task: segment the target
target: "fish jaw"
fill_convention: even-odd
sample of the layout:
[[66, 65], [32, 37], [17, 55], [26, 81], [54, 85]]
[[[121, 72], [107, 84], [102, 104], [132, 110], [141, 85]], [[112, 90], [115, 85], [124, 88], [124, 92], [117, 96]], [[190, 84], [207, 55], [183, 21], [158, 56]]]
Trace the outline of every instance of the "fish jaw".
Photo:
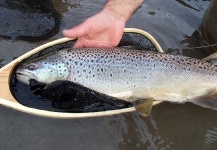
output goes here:
[[24, 72], [21, 70], [17, 70], [16, 73], [16, 78], [23, 83], [29, 85], [30, 83], [30, 79], [36, 79], [36, 76], [33, 76], [35, 75], [29, 72]]
[[28, 69], [18, 69], [16, 72], [16, 78], [21, 82], [28, 85], [30, 84], [30, 80], [32, 80], [33, 79], [42, 83], [46, 83], [47, 84], [51, 82], [49, 80], [45, 80], [49, 78], [51, 80], [55, 80], [57, 79], [53, 79], [49, 76], [45, 74], [43, 74], [44, 76], [43, 78], [45, 79], [40, 78], [39, 80], [38, 76], [39, 77], [37, 72], [26, 70]]

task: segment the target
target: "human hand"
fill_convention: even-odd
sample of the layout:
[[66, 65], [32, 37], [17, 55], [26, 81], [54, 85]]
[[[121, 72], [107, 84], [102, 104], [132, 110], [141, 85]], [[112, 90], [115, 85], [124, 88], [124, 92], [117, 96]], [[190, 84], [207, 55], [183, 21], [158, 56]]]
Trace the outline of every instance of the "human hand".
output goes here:
[[63, 35], [70, 38], [78, 38], [76, 42], [73, 47], [75, 48], [88, 47], [113, 47], [117, 46], [121, 39], [124, 31], [125, 23], [128, 20], [111, 12], [108, 10], [104, 9], [95, 15], [89, 18], [79, 25], [71, 29], [67, 30], [63, 30]]

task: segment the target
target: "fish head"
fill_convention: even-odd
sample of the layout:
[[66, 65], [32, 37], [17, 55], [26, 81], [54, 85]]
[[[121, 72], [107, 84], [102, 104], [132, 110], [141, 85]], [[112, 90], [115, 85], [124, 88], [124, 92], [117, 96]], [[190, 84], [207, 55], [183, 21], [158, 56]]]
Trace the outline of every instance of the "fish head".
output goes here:
[[32, 61], [28, 63], [22, 64], [16, 71], [16, 76], [18, 80], [28, 85], [30, 84], [30, 80], [33, 79], [39, 82], [43, 83], [48, 84], [57, 80], [66, 80], [69, 74], [69, 70], [66, 64], [62, 61], [51, 57], [52, 58], [48, 58], [38, 59], [34, 61]]

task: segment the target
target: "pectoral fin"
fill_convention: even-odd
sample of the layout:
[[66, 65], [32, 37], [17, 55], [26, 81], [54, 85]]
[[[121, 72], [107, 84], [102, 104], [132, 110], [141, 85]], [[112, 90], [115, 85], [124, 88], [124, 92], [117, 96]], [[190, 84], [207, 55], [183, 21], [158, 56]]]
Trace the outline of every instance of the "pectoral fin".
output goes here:
[[147, 99], [143, 100], [137, 101], [135, 107], [137, 112], [141, 115], [146, 117], [147, 115], [148, 117], [151, 112], [152, 107], [153, 103], [153, 99]]
[[215, 110], [217, 110], [217, 92], [216, 90], [212, 90], [211, 92], [206, 95], [195, 98], [192, 100], [189, 101], [195, 104], [206, 108], [207, 108]]

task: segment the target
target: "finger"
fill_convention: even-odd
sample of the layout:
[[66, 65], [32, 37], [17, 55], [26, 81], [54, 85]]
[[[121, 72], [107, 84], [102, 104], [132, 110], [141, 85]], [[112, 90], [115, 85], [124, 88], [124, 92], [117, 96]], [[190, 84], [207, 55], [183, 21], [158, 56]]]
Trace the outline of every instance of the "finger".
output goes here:
[[106, 41], [99, 41], [89, 40], [84, 37], [80, 37], [82, 38], [78, 38], [78, 39], [74, 45], [73, 48], [82, 48], [86, 47], [91, 48], [111, 48], [115, 46], [113, 46], [109, 43]]
[[80, 37], [85, 35], [89, 32], [89, 28], [87, 23], [85, 22], [83, 22], [83, 23], [71, 29], [67, 30], [63, 30], [62, 32], [64, 36], [71, 38], [75, 38]]
[[75, 44], [74, 43], [73, 48], [83, 48], [84, 46], [85, 45], [81, 45], [83, 44], [78, 41], [80, 40], [77, 40]]

